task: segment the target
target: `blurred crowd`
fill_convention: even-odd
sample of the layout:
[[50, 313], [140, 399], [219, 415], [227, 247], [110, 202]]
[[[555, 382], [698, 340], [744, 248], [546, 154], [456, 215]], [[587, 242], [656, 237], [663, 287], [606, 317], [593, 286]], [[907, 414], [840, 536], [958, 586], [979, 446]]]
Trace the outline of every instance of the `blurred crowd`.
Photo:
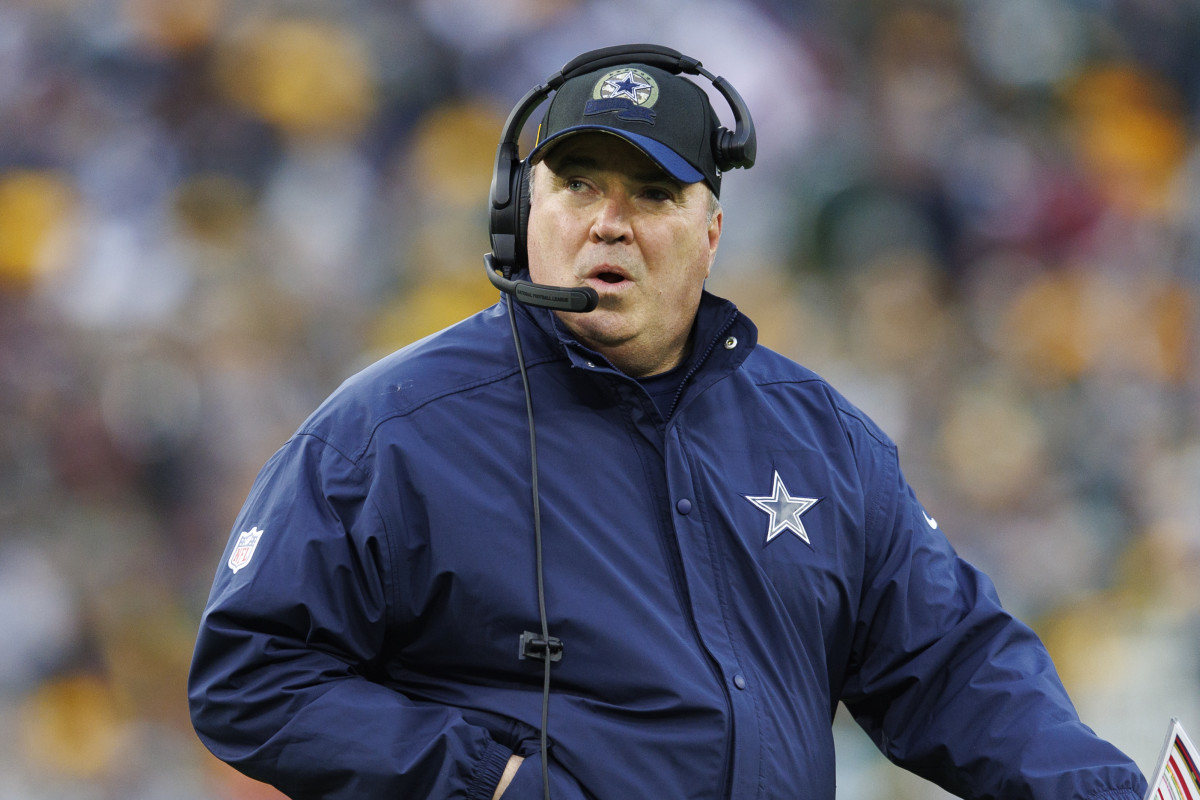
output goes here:
[[[1200, 58], [1200, 5], [1172, 0], [637, 0], [0, 0], [0, 800], [236, 800], [279, 797], [207, 755], [189, 727], [184, 685], [196, 624], [234, 517], [258, 468], [338, 382], [377, 357], [496, 301], [480, 259], [488, 248], [486, 198], [496, 143], [506, 113], [524, 92], [582, 51], [615, 43], [656, 41], [697, 57], [740, 90], [758, 124], [759, 164], [724, 180], [725, 234], [710, 288], [733, 299], [760, 325], [762, 341], [824, 374], [895, 436], [909, 480], [961, 553], [993, 575], [1003, 599], [1045, 638], [1086, 721], [1150, 770], [1172, 714], [1200, 735]], [[838, 718], [840, 795], [861, 800], [944, 796], [887, 765], [853, 724]]]

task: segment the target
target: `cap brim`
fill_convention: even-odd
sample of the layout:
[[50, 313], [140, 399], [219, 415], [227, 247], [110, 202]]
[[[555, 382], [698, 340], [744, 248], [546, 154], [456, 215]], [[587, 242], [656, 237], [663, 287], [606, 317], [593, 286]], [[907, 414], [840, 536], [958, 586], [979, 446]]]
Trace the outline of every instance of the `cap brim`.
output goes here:
[[704, 180], [704, 175], [685, 159], [663, 143], [649, 137], [624, 130], [600, 125], [580, 125], [563, 129], [537, 144], [529, 155], [530, 161], [535, 162], [543, 157], [548, 146], [559, 141], [568, 136], [584, 132], [603, 132], [619, 137], [631, 143], [640, 150], [671, 176], [685, 184], [697, 183]]

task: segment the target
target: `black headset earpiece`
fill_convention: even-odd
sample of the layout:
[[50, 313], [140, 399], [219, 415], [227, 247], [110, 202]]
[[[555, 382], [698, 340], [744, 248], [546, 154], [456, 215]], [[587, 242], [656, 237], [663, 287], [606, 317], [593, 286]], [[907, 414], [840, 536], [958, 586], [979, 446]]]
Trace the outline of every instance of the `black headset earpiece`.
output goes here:
[[[533, 111], [568, 79], [609, 66], [636, 63], [657, 67], [675, 74], [683, 73], [701, 75], [710, 81], [730, 105], [735, 121], [734, 131], [720, 126], [714, 133], [713, 145], [716, 165], [722, 172], [735, 168], [748, 168], [753, 165], [756, 155], [756, 135], [752, 119], [744, 101], [728, 81], [704, 69], [699, 61], [670, 48], [652, 44], [637, 44], [602, 48], [581, 54], [525, 95], [511, 111], [505, 123], [497, 150], [489, 196], [490, 236], [492, 251], [485, 259], [489, 278], [504, 291], [513, 291], [511, 277], [526, 267], [525, 250], [525, 226], [529, 210], [529, 166], [519, 155], [519, 137]], [[527, 296], [518, 298], [536, 304], [538, 299]], [[567, 310], [583, 310], [573, 307]]]
[[527, 159], [523, 160], [520, 164], [515, 181], [515, 196], [517, 215], [516, 232], [516, 263], [523, 266], [527, 264], [526, 249], [526, 233], [531, 204], [531, 194], [530, 185], [532, 168]]
[[750, 168], [755, 163], [757, 146], [755, 132], [749, 111], [741, 97], [727, 80], [719, 76], [715, 77], [698, 66], [698, 72], [710, 80], [730, 105], [735, 118], [735, 129], [731, 131], [724, 127], [718, 127], [715, 145], [716, 164], [722, 172], [735, 168]]

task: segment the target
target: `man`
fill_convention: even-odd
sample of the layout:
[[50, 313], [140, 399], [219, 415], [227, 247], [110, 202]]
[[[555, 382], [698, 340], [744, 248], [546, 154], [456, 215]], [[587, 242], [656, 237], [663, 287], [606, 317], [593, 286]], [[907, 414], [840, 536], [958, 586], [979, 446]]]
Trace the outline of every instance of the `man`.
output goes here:
[[[633, 62], [572, 77], [556, 91], [533, 152], [526, 240], [529, 277], [541, 283], [594, 289], [598, 306], [586, 314], [530, 307], [508, 299], [365, 370], [345, 383], [263, 468], [239, 517], [201, 624], [190, 683], [193, 720], [207, 747], [248, 774], [301, 798], [541, 798], [544, 773], [554, 798], [833, 798], [835, 774], [831, 719], [840, 700], [892, 760], [965, 797], [1138, 800], [1146, 783], [1131, 761], [1080, 723], [1038, 638], [1003, 610], [988, 579], [957, 557], [901, 475], [895, 447], [878, 428], [812, 372], [756, 344], [756, 328], [730, 303], [703, 291], [724, 226], [710, 123], [682, 125], [679, 118], [717, 119], [696, 83], [654, 67]], [[537, 511], [531, 498], [526, 397], [508, 329], [510, 304], [535, 406]], [[562, 647], [529, 652], [522, 632], [539, 630], [539, 583], [544, 577], [547, 626]], [[542, 717], [545, 651], [552, 652], [548, 715]], [[625, 86], [628, 102], [604, 103], [614, 82]], [[652, 125], [622, 111], [655, 110]], [[537, 558], [530, 519], [540, 524]], [[549, 749], [539, 743], [544, 718]]]

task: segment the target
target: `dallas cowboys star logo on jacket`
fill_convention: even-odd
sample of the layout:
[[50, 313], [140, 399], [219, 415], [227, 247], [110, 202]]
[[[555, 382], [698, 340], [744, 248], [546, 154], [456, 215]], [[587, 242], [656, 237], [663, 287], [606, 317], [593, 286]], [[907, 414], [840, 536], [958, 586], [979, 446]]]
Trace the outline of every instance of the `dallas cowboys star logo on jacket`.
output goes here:
[[789, 530], [806, 543], [812, 544], [802, 521], [801, 516], [815, 505], [821, 499], [790, 495], [777, 469], [774, 473], [772, 494], [761, 496], [742, 495], [749, 501], [769, 515], [766, 543], [769, 543], [786, 530]]

